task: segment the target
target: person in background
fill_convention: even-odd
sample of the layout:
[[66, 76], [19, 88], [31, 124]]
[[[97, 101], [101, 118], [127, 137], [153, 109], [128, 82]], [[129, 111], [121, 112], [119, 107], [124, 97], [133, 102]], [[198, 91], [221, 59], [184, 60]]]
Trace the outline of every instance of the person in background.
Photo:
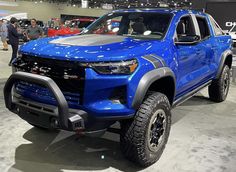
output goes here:
[[17, 30], [17, 24], [18, 20], [14, 17], [13, 16], [10, 20], [10, 24], [8, 26], [8, 34], [9, 42], [12, 48], [12, 55], [11, 59], [9, 63], [9, 66], [11, 66], [13, 60], [17, 58], [18, 49], [19, 43], [19, 36]]
[[33, 40], [35, 40], [39, 38], [43, 37], [43, 32], [42, 28], [40, 28], [37, 24], [37, 23], [36, 19], [32, 19], [31, 22], [31, 26], [29, 26], [25, 33], [28, 41]]
[[1, 19], [0, 22], [0, 32], [1, 40], [3, 44], [3, 49], [4, 51], [8, 51], [8, 46], [7, 39], [8, 31], [7, 26], [3, 19]]

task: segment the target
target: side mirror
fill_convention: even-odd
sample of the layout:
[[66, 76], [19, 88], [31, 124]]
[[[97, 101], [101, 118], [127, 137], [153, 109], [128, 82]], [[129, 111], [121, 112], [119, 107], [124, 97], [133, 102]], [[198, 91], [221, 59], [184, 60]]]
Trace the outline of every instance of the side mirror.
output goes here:
[[178, 45], [189, 45], [194, 44], [199, 42], [200, 38], [200, 36], [196, 35], [183, 35], [179, 36], [178, 40], [175, 40], [175, 44]]

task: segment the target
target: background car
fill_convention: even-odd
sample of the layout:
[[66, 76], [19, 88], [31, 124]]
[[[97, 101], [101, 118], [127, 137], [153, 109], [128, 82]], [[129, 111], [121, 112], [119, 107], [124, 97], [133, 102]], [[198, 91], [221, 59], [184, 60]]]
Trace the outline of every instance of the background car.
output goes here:
[[90, 24], [96, 20], [97, 19], [91, 18], [80, 18], [71, 20], [65, 22], [65, 24], [57, 24], [55, 21], [53, 27], [49, 28], [48, 29], [48, 37], [56, 36], [67, 35], [76, 34], [80, 33], [83, 28], [85, 28], [90, 25]]
[[231, 35], [233, 42], [233, 46], [236, 47], [236, 25], [234, 25], [229, 31], [230, 36]]

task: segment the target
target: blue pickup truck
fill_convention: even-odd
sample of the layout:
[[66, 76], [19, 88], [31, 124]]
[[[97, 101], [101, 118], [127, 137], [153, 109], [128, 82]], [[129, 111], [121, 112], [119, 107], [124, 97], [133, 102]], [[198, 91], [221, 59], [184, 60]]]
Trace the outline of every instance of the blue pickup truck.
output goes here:
[[90, 135], [96, 135], [103, 134], [115, 122], [120, 122], [120, 138], [121, 150], [128, 159], [142, 166], [148, 166], [156, 162], [160, 157], [167, 142], [171, 126], [171, 109], [188, 99], [204, 87], [208, 87], [210, 99], [216, 102], [221, 102], [226, 99], [230, 84], [230, 70], [232, 63], [232, 41], [230, 36], [225, 34], [211, 16], [205, 13], [193, 10], [161, 9], [131, 9], [113, 11], [101, 17], [78, 35], [38, 39], [23, 45], [20, 49], [19, 56], [13, 63], [13, 73], [7, 81], [4, 89], [5, 103], [8, 109], [36, 127], [51, 129], [60, 129], [72, 131], [77, 131]]

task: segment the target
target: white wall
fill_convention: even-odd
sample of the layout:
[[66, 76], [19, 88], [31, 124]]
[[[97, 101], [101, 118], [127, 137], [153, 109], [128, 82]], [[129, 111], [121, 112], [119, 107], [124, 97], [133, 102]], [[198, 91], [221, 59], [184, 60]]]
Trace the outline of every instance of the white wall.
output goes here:
[[[41, 3], [38, 1], [37, 5], [35, 2], [27, 1], [18, 1], [16, 2], [17, 6], [1, 6], [0, 4], [0, 9], [3, 10], [7, 10], [20, 12], [24, 12], [28, 13], [28, 18], [35, 18], [39, 20], [43, 20], [45, 22], [49, 20], [51, 18], [55, 17], [59, 18], [61, 13], [62, 14], [78, 15], [89, 16], [100, 16], [108, 12], [106, 10], [98, 9], [84, 9], [76, 7], [68, 6], [66, 4], [62, 4], [48, 3], [45, 2]], [[13, 2], [13, 0], [9, 0], [8, 2]]]

